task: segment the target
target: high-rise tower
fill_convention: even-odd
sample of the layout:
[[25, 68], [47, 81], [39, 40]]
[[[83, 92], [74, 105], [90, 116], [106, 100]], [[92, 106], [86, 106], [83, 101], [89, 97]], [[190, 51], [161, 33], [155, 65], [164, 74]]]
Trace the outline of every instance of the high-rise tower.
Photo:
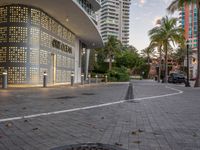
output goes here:
[[99, 16], [98, 21], [99, 27], [104, 43], [107, 42], [109, 36], [114, 36], [121, 41], [123, 45], [128, 45], [129, 41], [129, 21], [130, 7], [131, 1], [129, 0], [101, 0], [101, 9], [99, 13]]
[[179, 16], [180, 14], [180, 22], [182, 27], [185, 31], [185, 39], [188, 40], [190, 47], [190, 69], [190, 78], [195, 78], [197, 73], [197, 39], [197, 34], [198, 36], [197, 29], [197, 9], [196, 4], [187, 5], [185, 4], [180, 11]]

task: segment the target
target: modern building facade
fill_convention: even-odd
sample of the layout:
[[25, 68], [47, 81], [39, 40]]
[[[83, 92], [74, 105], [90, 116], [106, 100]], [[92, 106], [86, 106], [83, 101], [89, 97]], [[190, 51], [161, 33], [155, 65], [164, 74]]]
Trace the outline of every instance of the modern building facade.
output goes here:
[[70, 82], [71, 73], [75, 74], [75, 82], [80, 82], [81, 78], [82, 68], [81, 69], [83, 51], [89, 52], [91, 49], [103, 46], [103, 42], [100, 34], [97, 28], [97, 23], [94, 16], [95, 12], [100, 9], [100, 3], [96, 0], [21, 0], [1, 0], [0, 3], [0, 75], [6, 70], [8, 74], [8, 84], [38, 84], [42, 83], [44, 73], [47, 73], [48, 77], [48, 82], [53, 84], [56, 83], [65, 83]]
[[[198, 33], [197, 32], [197, 9], [196, 4], [186, 5], [185, 3], [185, 6], [181, 8], [179, 15], [180, 13], [180, 22], [182, 27], [185, 31], [185, 38], [189, 41], [190, 49], [190, 78], [195, 78], [197, 74], [197, 42], [197, 37]], [[185, 63], [186, 65], [186, 62]]]
[[129, 41], [129, 22], [130, 8], [131, 0], [101, 0], [101, 7], [102, 7], [98, 14], [98, 24], [104, 43], [108, 41], [108, 37], [110, 36], [114, 36], [121, 41], [123, 45], [128, 45]]

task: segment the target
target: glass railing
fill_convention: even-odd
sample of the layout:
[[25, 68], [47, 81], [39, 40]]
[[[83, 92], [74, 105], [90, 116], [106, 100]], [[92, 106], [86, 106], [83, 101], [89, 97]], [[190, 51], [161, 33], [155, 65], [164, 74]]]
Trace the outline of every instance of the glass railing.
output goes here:
[[[91, 16], [95, 21], [96, 19], [96, 15], [94, 10], [93, 9], [92, 5], [86, 0], [76, 0], [82, 8], [86, 11], [89, 16]], [[97, 0], [98, 2], [100, 1], [98, 0]]]

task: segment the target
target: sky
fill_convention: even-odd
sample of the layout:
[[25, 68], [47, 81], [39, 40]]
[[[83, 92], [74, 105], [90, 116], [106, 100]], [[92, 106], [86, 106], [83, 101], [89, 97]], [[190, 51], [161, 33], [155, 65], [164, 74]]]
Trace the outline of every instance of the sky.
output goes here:
[[155, 27], [155, 21], [160, 18], [164, 16], [168, 15], [166, 9], [172, 0], [132, 0], [131, 6], [130, 19], [130, 39], [129, 44], [134, 46], [139, 50], [143, 49], [149, 45], [148, 31], [154, 27]]

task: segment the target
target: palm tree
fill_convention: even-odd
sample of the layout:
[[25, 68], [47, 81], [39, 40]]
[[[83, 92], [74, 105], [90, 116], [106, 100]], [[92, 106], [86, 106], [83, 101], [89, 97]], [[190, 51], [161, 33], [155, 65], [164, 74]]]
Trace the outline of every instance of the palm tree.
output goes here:
[[112, 62], [114, 58], [115, 55], [119, 52], [121, 47], [122, 47], [121, 42], [114, 37], [115, 36], [111, 36], [108, 38], [108, 42], [105, 44], [104, 51], [105, 54], [109, 60], [109, 70], [113, 69], [112, 68]]
[[184, 41], [183, 29], [177, 26], [177, 21], [179, 21], [175, 18], [169, 18], [166, 16], [167, 17], [163, 17], [160, 21], [160, 26], [155, 27], [151, 30], [149, 32], [150, 38], [153, 40], [159, 39], [160, 43], [162, 44], [165, 55], [165, 83], [167, 82], [168, 70], [168, 52], [171, 47], [171, 43], [173, 43], [175, 46], [175, 43], [179, 43], [183, 45]]
[[155, 50], [153, 46], [152, 48], [152, 45], [149, 45], [149, 46], [142, 50], [141, 53], [143, 56], [143, 57], [147, 58], [147, 62], [149, 66], [150, 64], [150, 62], [152, 57], [155, 56], [154, 53]]
[[[176, 60], [177, 63], [182, 67], [184, 67], [184, 63], [185, 57], [187, 53], [186, 49], [181, 47], [179, 47], [173, 54], [172, 52], [172, 57], [175, 61]], [[183, 69], [182, 71], [184, 71]]]
[[159, 63], [158, 78], [158, 82], [160, 82], [161, 71], [161, 67], [162, 55], [162, 44], [163, 46], [162, 39], [157, 37], [160, 37], [158, 35], [154, 36], [151, 36], [151, 33], [154, 33], [154, 29], [153, 29], [149, 31], [149, 34], [151, 42], [150, 45], [152, 46], [150, 47], [157, 48], [157, 50], [159, 53]]
[[[149, 69], [148, 73], [149, 71], [150, 73], [150, 66], [151, 68], [150, 63], [150, 62], [153, 56], [154, 58], [155, 54], [154, 55], [155, 50], [154, 47], [150, 44], [150, 45], [141, 51], [141, 53], [143, 56], [143, 57], [147, 59], [147, 62]], [[149, 77], [149, 72], [148, 74], [148, 79]]]
[[200, 0], [175, 0], [169, 5], [168, 10], [169, 12], [173, 13], [177, 10], [178, 10], [184, 6], [185, 5], [187, 5], [192, 4], [192, 3], [197, 5], [197, 17], [198, 35], [197, 37], [198, 41], [198, 45], [197, 43], [198, 51], [197, 53], [198, 57], [197, 55], [198, 60], [197, 75], [195, 85], [195, 87], [200, 87], [200, 39], [199, 41], [200, 35], [200, 10], [199, 12], [200, 6]]

